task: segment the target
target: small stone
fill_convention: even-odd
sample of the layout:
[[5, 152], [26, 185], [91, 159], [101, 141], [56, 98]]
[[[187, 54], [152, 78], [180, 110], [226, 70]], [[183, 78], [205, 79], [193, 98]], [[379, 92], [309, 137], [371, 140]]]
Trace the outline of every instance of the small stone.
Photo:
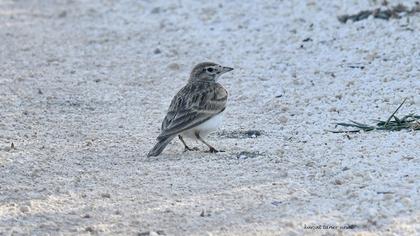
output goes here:
[[282, 124], [286, 124], [288, 122], [288, 118], [285, 116], [280, 116], [279, 118], [278, 116], [278, 121]]
[[279, 157], [283, 157], [285, 152], [283, 149], [279, 149], [276, 151], [276, 155]]
[[156, 7], [151, 10], [151, 14], [159, 14], [161, 10], [160, 7]]
[[253, 152], [243, 151], [238, 154], [237, 153], [237, 158], [238, 160], [242, 160], [250, 158], [255, 158], [259, 156], [261, 156], [263, 155], [258, 152]]
[[249, 137], [253, 138], [257, 137], [261, 135], [261, 132], [257, 130], [250, 130], [246, 131], [243, 133]]
[[67, 16], [67, 12], [66, 11], [62, 11], [58, 16], [59, 18], [63, 18]]
[[273, 204], [271, 205], [278, 206], [282, 204], [282, 202], [280, 201], [274, 201], [270, 203]]
[[282, 112], [286, 112], [290, 109], [286, 106], [282, 106], [281, 109]]
[[93, 227], [89, 226], [85, 228], [85, 231], [92, 233], [95, 231]]
[[350, 87], [354, 85], [355, 83], [355, 81], [349, 81], [346, 85], [346, 87]]
[[312, 38], [309, 37], [304, 39], [301, 41], [306, 42], [313, 41]]
[[102, 192], [101, 197], [106, 198], [111, 198], [111, 195], [108, 193], [103, 193]]
[[162, 51], [158, 48], [157, 48], [153, 51], [155, 55], [156, 54], [160, 54], [161, 52]]
[[24, 213], [26, 213], [30, 211], [30, 207], [28, 206], [22, 206], [21, 208], [20, 206], [20, 211]]
[[86, 215], [82, 216], [82, 218], [90, 218], [92, 217], [88, 214], [84, 214]]
[[207, 217], [212, 215], [204, 209], [203, 209], [200, 214], [200, 217]]
[[179, 70], [180, 69], [180, 65], [176, 63], [172, 63], [168, 65], [169, 69], [175, 70]]
[[410, 208], [412, 207], [412, 203], [411, 199], [410, 199], [406, 197], [405, 197], [401, 199], [401, 201], [404, 205], [405, 207]]
[[329, 109], [329, 112], [338, 112], [337, 108], [335, 107], [333, 107]]
[[306, 162], [305, 166], [310, 167], [314, 167], [315, 163], [311, 161], [307, 163]]

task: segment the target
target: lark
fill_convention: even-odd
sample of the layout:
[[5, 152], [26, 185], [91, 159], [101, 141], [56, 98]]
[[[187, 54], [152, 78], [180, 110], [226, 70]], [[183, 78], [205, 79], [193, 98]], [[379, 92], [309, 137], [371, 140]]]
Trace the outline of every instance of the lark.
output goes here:
[[158, 156], [174, 137], [178, 137], [184, 146], [184, 151], [199, 150], [196, 148], [190, 148], [186, 143], [184, 138], [189, 138], [200, 141], [208, 147], [210, 153], [220, 152], [203, 139], [206, 135], [215, 130], [222, 124], [223, 119], [222, 112], [225, 110], [228, 96], [227, 90], [217, 81], [220, 76], [225, 73], [233, 70], [233, 68], [223, 66], [210, 62], [204, 62], [194, 66], [187, 83], [173, 98], [169, 107], [167, 114], [162, 123], [161, 128], [161, 132], [157, 139], [157, 143], [148, 154], [148, 156]]

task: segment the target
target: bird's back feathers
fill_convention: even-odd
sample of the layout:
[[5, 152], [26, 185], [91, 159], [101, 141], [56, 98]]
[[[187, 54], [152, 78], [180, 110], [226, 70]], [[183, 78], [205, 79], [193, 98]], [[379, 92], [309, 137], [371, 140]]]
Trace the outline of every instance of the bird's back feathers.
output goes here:
[[174, 98], [173, 98], [167, 114], [162, 124], [162, 131], [158, 138], [161, 138], [177, 134], [184, 131], [192, 128], [208, 120], [221, 112], [225, 109], [228, 95], [226, 89], [218, 83], [214, 82], [196, 82], [192, 83], [190, 82], [180, 90]]

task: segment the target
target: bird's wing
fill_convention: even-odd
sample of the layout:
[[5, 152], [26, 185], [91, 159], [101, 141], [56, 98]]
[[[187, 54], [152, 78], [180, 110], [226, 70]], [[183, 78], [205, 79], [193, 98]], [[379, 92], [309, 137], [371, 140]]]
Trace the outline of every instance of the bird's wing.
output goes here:
[[173, 99], [169, 108], [168, 113], [162, 123], [162, 131], [158, 138], [159, 139], [185, 131], [198, 125], [208, 120], [212, 117], [218, 114], [224, 110], [226, 105], [228, 93], [224, 87], [217, 83], [190, 83], [181, 89]]

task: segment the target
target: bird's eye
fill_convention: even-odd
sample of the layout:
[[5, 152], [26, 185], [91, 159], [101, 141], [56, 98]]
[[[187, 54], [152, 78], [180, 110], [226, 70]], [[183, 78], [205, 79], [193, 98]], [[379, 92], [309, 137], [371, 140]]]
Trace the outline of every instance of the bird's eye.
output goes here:
[[214, 69], [212, 68], [207, 68], [207, 72], [211, 72], [209, 73], [213, 72]]

